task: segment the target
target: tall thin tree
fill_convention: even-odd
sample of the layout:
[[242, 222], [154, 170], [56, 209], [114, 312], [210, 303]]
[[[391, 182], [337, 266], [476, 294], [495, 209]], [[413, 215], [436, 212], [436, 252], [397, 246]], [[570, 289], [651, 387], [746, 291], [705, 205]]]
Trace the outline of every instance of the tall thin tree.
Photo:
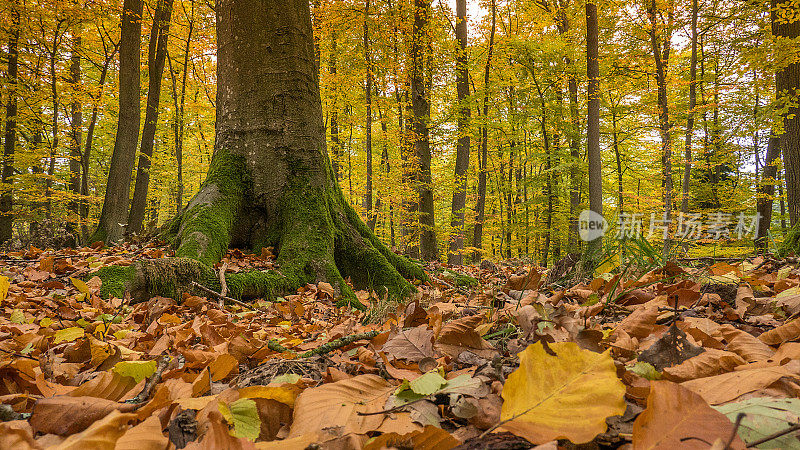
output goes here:
[[148, 49], [148, 90], [146, 104], [145, 120], [142, 131], [140, 151], [135, 185], [130, 212], [128, 218], [128, 233], [136, 233], [141, 232], [150, 180], [150, 170], [159, 113], [160, 94], [168, 42], [170, 24], [173, 5], [173, 0], [158, 0], [154, 14]]
[[467, 179], [467, 170], [469, 166], [470, 148], [470, 137], [469, 130], [470, 126], [471, 110], [467, 101], [469, 94], [469, 73], [467, 49], [467, 15], [466, 0], [456, 0], [456, 24], [455, 28], [457, 41], [456, 62], [456, 88], [458, 103], [457, 131], [458, 135], [456, 151], [455, 174], [455, 187], [451, 204], [452, 218], [451, 222], [452, 232], [450, 239], [448, 255], [448, 264], [463, 264], [464, 232], [464, 223], [466, 203]]
[[91, 241], [115, 242], [123, 236], [129, 201], [131, 177], [134, 166], [139, 134], [140, 116], [140, 101], [139, 56], [141, 44], [141, 21], [143, 6], [141, 0], [124, 0], [122, 13], [121, 28], [119, 78], [119, 115], [114, 148], [110, 165], [105, 195], [98, 226]]

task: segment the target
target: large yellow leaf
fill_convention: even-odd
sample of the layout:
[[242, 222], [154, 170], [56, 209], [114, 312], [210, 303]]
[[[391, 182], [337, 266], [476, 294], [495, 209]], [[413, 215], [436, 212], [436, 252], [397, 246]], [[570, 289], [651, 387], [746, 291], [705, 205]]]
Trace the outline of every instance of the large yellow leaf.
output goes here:
[[361, 375], [355, 377], [305, 390], [296, 400], [292, 424], [288, 438], [292, 438], [315, 432], [325, 428], [334, 427], [341, 429], [341, 435], [349, 433], [363, 434], [377, 429], [386, 417], [382, 414], [360, 415], [358, 413], [373, 413], [382, 411], [390, 394], [396, 388], [377, 375]]
[[590, 442], [596, 435], [606, 431], [606, 417], [625, 413], [625, 387], [617, 377], [614, 363], [608, 352], [601, 354], [581, 349], [575, 342], [549, 344], [557, 356], [550, 356], [544, 349], [541, 343], [530, 345], [520, 355], [520, 367], [509, 376], [502, 393], [504, 400], [501, 412], [501, 420], [510, 420], [501, 427], [538, 445], [557, 439], [568, 439], [575, 443]]

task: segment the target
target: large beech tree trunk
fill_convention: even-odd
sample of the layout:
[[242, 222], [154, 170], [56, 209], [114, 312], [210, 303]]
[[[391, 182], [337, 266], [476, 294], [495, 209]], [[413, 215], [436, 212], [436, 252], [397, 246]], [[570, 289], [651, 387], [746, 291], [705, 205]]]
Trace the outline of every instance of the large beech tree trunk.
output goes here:
[[217, 30], [217, 113], [215, 149], [208, 174], [198, 193], [168, 227], [177, 253], [174, 259], [104, 270], [104, 292], [118, 295], [123, 288], [131, 289], [135, 299], [154, 294], [177, 295], [193, 280], [213, 289], [220, 286], [211, 266], [222, 258], [229, 246], [258, 250], [272, 246], [277, 252], [278, 270], [228, 274], [227, 281], [230, 295], [238, 297], [272, 296], [312, 282], [327, 281], [344, 297], [355, 300], [343, 277], [350, 277], [356, 286], [389, 291], [390, 297], [406, 295], [414, 288], [403, 277], [425, 279], [420, 267], [392, 253], [373, 234], [344, 199], [331, 168], [327, 153], [309, 7], [307, 0], [218, 0], [216, 4]]

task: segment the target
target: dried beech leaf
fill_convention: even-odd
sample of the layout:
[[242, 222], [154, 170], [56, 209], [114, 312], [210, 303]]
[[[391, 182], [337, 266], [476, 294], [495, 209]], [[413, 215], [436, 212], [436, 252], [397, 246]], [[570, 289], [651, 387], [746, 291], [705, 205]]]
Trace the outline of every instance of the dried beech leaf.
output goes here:
[[[667, 381], [653, 381], [647, 401], [648, 406], [636, 419], [633, 426], [633, 445], [635, 449], [708, 449], [709, 445], [719, 438], [726, 439], [733, 433], [733, 425], [727, 417], [712, 408], [698, 395], [680, 385]], [[745, 449], [745, 444], [736, 437], [730, 448], [737, 449]]]
[[384, 420], [384, 415], [359, 415], [358, 413], [372, 413], [382, 411], [387, 399], [395, 387], [379, 376], [373, 375], [361, 375], [349, 379], [323, 385], [305, 390], [296, 399], [292, 425], [288, 437], [296, 437], [333, 427], [342, 429], [340, 435], [351, 433], [364, 434], [378, 428]]

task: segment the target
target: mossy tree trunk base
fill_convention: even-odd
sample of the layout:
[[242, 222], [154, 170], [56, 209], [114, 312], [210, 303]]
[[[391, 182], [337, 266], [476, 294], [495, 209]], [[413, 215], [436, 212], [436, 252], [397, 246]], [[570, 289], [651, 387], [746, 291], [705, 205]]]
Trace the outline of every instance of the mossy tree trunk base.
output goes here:
[[193, 292], [191, 285], [193, 281], [219, 292], [220, 281], [212, 266], [225, 255], [229, 246], [250, 249], [257, 254], [263, 247], [273, 247], [278, 253], [275, 270], [260, 270], [226, 274], [229, 296], [240, 299], [269, 298], [292, 292], [308, 283], [329, 282], [342, 299], [356, 302], [354, 294], [344, 279], [349, 277], [356, 288], [373, 289], [381, 296], [399, 300], [415, 291], [415, 287], [408, 280], [426, 280], [426, 275], [418, 265], [390, 251], [368, 228], [344, 199], [337, 185], [312, 186], [296, 175], [277, 201], [269, 202], [279, 206], [268, 215], [263, 208], [255, 207], [251, 184], [242, 160], [217, 152], [208, 177], [199, 192], [183, 212], [172, 221], [164, 232], [176, 250], [176, 257], [157, 260], [144, 260], [127, 267], [109, 266], [97, 272], [103, 281], [102, 294], [122, 297], [127, 290], [134, 301], [143, 301], [158, 295], [179, 299], [184, 292]]
[[308, 1], [300, 0], [221, 0], [217, 2], [217, 90], [215, 147], [207, 179], [183, 212], [172, 221], [168, 234], [177, 252], [174, 260], [137, 263], [128, 269], [110, 268], [101, 272], [106, 293], [119, 295], [121, 289], [129, 289], [142, 299], [154, 295], [178, 295], [187, 281], [195, 281], [215, 290], [219, 285], [212, 268], [230, 247], [259, 251], [266, 246], [276, 248], [278, 268], [273, 271], [239, 273], [227, 277], [231, 297], [266, 297], [292, 291], [307, 283], [330, 282], [342, 298], [356, 300], [344, 279], [349, 277], [356, 288], [370, 288], [398, 299], [415, 290], [407, 279], [425, 280], [422, 268], [388, 250], [374, 235], [345, 200], [329, 165]]

